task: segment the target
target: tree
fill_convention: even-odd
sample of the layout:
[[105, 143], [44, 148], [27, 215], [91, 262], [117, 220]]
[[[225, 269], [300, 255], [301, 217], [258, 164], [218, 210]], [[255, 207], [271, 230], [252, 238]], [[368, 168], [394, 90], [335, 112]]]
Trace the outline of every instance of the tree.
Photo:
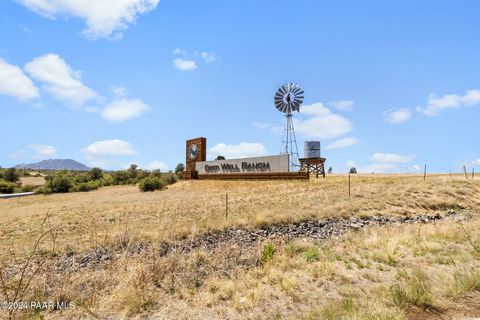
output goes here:
[[225, 160], [225, 157], [221, 155], [218, 155], [216, 159], [214, 160]]
[[128, 170], [127, 170], [130, 175], [131, 178], [136, 179], [138, 175], [138, 165], [134, 164], [131, 164]]
[[179, 163], [176, 167], [175, 170], [175, 172], [178, 176], [180, 173], [181, 172], [185, 170], [185, 165], [184, 167], [183, 163]]
[[328, 174], [332, 174], [333, 172], [333, 168], [331, 167], [329, 167], [328, 172]]
[[103, 178], [103, 170], [97, 167], [95, 167], [91, 169], [89, 173], [91, 181], [92, 180], [99, 180]]
[[129, 178], [129, 173], [125, 170], [119, 170], [121, 171], [117, 171], [113, 172], [112, 176], [113, 178], [113, 183], [117, 185], [121, 185], [126, 184], [130, 177]]
[[52, 184], [52, 188], [53, 192], [60, 193], [64, 193], [69, 192], [72, 187], [73, 187], [73, 183], [72, 182], [68, 176], [63, 174], [59, 174], [53, 179]]
[[355, 167], [354, 167], [350, 168], [350, 169], [349, 173], [352, 174], [357, 174], [357, 171]]
[[10, 168], [6, 170], [3, 175], [3, 179], [10, 182], [17, 182], [19, 179], [19, 174], [17, 173], [15, 168]]

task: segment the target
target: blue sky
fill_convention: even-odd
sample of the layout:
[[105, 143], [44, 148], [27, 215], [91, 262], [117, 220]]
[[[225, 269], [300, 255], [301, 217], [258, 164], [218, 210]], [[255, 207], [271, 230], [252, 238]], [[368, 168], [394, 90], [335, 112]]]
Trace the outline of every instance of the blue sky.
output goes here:
[[305, 89], [305, 102], [294, 120], [300, 154], [305, 140], [322, 140], [322, 154], [335, 172], [344, 172], [352, 165], [364, 172], [419, 172], [425, 163], [432, 172], [456, 172], [464, 165], [480, 167], [479, 121], [480, 117], [480, 21], [480, 1], [390, 1], [246, 0], [242, 1], [170, 0], [83, 1], [63, 0], [8, 0], [0, 2], [0, 107], [4, 136], [0, 143], [0, 165], [4, 167], [51, 158], [72, 158], [92, 166], [114, 169], [136, 163], [145, 168], [173, 169], [177, 163], [184, 162], [185, 139], [206, 136], [211, 158], [221, 154], [228, 158], [279, 153], [284, 117], [272, 105], [275, 89], [287, 82], [298, 82]]

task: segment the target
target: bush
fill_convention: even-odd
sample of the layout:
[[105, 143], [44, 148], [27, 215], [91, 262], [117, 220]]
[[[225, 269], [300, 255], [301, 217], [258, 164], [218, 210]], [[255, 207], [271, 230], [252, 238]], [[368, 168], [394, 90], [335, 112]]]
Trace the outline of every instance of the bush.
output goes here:
[[62, 174], [57, 176], [53, 179], [51, 183], [52, 191], [56, 193], [64, 193], [69, 192], [71, 188], [72, 190], [73, 184], [71, 180], [68, 176]]
[[78, 183], [85, 183], [91, 180], [91, 176], [85, 173], [82, 173], [75, 176], [75, 182]]
[[0, 180], [0, 193], [10, 194], [15, 192], [15, 188], [17, 187], [17, 184], [14, 183], [9, 181], [4, 180]]
[[130, 173], [124, 170], [119, 170], [121, 171], [115, 171], [112, 175], [114, 184], [119, 185], [128, 184], [129, 179], [130, 179]]
[[46, 186], [43, 186], [37, 189], [36, 193], [39, 194], [48, 194], [53, 193], [53, 190], [49, 187], [45, 185]]
[[87, 181], [89, 182], [84, 182], [76, 184], [73, 188], [72, 191], [77, 192], [89, 192], [87, 191], [97, 190], [100, 186], [100, 182], [98, 181]]
[[174, 174], [168, 174], [164, 176], [164, 178], [165, 182], [169, 185], [176, 183], [178, 179], [176, 175]]
[[35, 187], [34, 185], [30, 185], [26, 184], [28, 185], [23, 185], [21, 188], [22, 192], [30, 192], [34, 191]]
[[166, 183], [164, 179], [161, 179], [157, 177], [147, 177], [140, 182], [139, 185], [140, 190], [144, 192], [150, 191], [159, 190], [165, 187], [167, 183]]
[[3, 175], [3, 179], [9, 182], [17, 182], [19, 179], [19, 174], [17, 173], [15, 168], [10, 168], [6, 170]]

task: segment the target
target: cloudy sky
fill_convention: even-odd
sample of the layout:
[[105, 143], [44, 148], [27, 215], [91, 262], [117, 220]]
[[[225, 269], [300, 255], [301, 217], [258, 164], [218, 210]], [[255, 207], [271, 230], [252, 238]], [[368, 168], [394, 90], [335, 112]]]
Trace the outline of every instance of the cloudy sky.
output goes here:
[[184, 161], [185, 139], [203, 136], [207, 138], [210, 158], [220, 154], [230, 158], [280, 153], [284, 117], [273, 107], [273, 95], [277, 87], [287, 82], [298, 82], [305, 88], [305, 103], [294, 119], [300, 155], [305, 140], [322, 140], [322, 154], [335, 172], [345, 172], [351, 165], [364, 172], [418, 172], [427, 164], [430, 171], [442, 172], [459, 171], [462, 164], [480, 167], [480, 8], [479, 1], [355, 1], [279, 0], [210, 1], [204, 0], [103, 0], [5, 0], [0, 2], [0, 106], [3, 137], [0, 141], [0, 165], [4, 167], [51, 158], [72, 158], [92, 166], [114, 169], [136, 163], [142, 168], [167, 170]]

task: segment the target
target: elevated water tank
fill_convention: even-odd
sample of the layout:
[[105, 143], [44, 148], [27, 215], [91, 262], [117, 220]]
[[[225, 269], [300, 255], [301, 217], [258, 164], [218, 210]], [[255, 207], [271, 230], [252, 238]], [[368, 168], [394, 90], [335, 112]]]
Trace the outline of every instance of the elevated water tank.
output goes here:
[[319, 158], [320, 156], [320, 141], [305, 141], [304, 144], [304, 158]]

